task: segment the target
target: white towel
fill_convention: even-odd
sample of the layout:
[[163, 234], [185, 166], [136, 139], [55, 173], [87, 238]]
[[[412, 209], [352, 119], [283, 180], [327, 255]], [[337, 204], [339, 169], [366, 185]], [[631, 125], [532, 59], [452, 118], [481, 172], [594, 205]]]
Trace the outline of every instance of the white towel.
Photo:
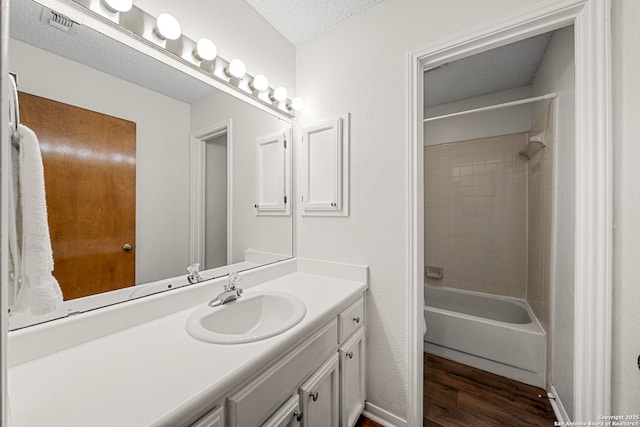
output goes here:
[[41, 315], [57, 310], [62, 304], [63, 298], [59, 284], [52, 274], [54, 266], [48, 222], [44, 183], [44, 173], [39, 143], [35, 133], [25, 126], [20, 125], [19, 132], [21, 137], [20, 144], [19, 179], [19, 195], [21, 214], [16, 217], [22, 221], [18, 225], [18, 233], [21, 237], [22, 267], [22, 279], [14, 307], [14, 311], [24, 311], [28, 310], [35, 315]]

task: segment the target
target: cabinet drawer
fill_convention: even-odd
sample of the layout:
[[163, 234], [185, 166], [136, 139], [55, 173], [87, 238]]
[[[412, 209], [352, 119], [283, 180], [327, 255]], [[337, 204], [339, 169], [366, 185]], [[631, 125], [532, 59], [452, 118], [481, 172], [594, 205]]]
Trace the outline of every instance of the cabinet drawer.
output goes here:
[[220, 407], [211, 411], [207, 414], [190, 426], [192, 427], [225, 427], [224, 412], [224, 407]]
[[361, 296], [357, 301], [338, 315], [339, 331], [338, 335], [339, 343], [344, 342], [355, 330], [364, 325], [364, 300]]
[[269, 418], [270, 419], [261, 426], [263, 427], [299, 427], [302, 416], [299, 407], [299, 395], [295, 394], [273, 415]]
[[268, 418], [294, 391], [311, 372], [323, 363], [329, 355], [337, 350], [336, 336], [337, 332], [337, 323], [334, 319], [290, 352], [243, 388], [228, 398], [227, 417], [229, 427], [247, 427], [258, 426]]

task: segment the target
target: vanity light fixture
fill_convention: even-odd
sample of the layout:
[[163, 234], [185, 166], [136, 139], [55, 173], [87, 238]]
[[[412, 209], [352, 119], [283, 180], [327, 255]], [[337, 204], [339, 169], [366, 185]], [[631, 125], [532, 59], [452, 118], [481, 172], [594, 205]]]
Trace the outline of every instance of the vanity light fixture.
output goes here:
[[246, 66], [242, 60], [237, 59], [233, 59], [229, 64], [229, 66], [224, 70], [225, 74], [229, 77], [233, 77], [241, 79], [245, 76], [247, 71]]
[[157, 23], [156, 34], [162, 39], [173, 40], [177, 40], [181, 35], [181, 27], [177, 19], [171, 15], [167, 13], [161, 13], [157, 18], [156, 25]]
[[194, 56], [201, 61], [211, 61], [215, 59], [217, 55], [217, 48], [215, 44], [210, 40], [205, 38], [201, 38], [197, 43], [196, 48], [194, 52]]
[[303, 99], [299, 97], [296, 97], [292, 99], [292, 100], [288, 105], [287, 103], [287, 108], [290, 110], [297, 111], [295, 112], [302, 110], [304, 107], [304, 103]]
[[265, 90], [269, 87], [269, 83], [267, 78], [266, 76], [262, 74], [257, 74], [249, 84], [249, 86], [252, 90], [261, 92]]
[[287, 91], [283, 86], [282, 88], [281, 86], [276, 88], [270, 96], [270, 99], [273, 101], [284, 102], [287, 98]]
[[[258, 102], [269, 108], [288, 115], [294, 118], [296, 112], [304, 108], [304, 102], [299, 98], [289, 99], [285, 87], [270, 88], [268, 78], [261, 73], [254, 76], [247, 75], [247, 68], [244, 62], [238, 59], [234, 59], [230, 62], [224, 58], [219, 57], [217, 46], [210, 39], [202, 38], [197, 42], [182, 34], [182, 29], [178, 20], [169, 13], [162, 13], [155, 17], [134, 5], [134, 0], [70, 0], [83, 5], [89, 3], [86, 7], [105, 18], [113, 25], [128, 25], [117, 20], [118, 13], [125, 13], [134, 10], [138, 15], [135, 20], [140, 19], [146, 23], [156, 21], [156, 26], [150, 31], [145, 31], [143, 37], [154, 44], [156, 48], [164, 48], [179, 56], [178, 59], [221, 82], [232, 86], [244, 95], [248, 95]], [[182, 40], [181, 44], [161, 43], [168, 40]], [[192, 51], [181, 51], [185, 46], [189, 46]], [[218, 66], [213, 62], [218, 58]]]
[[102, 0], [103, 5], [110, 11], [115, 13], [120, 12], [128, 12], [133, 6], [133, 0]]

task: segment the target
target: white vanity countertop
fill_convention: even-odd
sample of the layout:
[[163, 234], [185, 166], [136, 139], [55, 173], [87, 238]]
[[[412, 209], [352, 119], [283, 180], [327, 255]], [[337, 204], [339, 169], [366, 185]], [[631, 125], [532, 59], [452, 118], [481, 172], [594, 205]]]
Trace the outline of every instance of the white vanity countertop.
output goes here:
[[306, 304], [307, 312], [303, 321], [284, 333], [265, 340], [244, 344], [220, 345], [203, 342], [191, 337], [186, 330], [186, 321], [195, 306], [11, 367], [9, 373], [10, 412], [14, 427], [69, 426], [116, 426], [177, 425], [214, 404], [242, 380], [274, 360], [353, 302], [367, 287], [366, 281], [323, 276], [317, 273], [321, 270], [314, 261], [310, 271], [296, 271], [245, 289], [245, 295], [262, 291], [284, 292], [298, 297]]

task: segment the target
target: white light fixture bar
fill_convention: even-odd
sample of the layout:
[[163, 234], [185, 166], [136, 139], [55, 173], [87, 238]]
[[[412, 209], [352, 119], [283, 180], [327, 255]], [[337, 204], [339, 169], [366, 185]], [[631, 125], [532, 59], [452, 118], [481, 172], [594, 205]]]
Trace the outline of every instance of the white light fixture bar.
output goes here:
[[[201, 39], [197, 42], [182, 34], [179, 22], [170, 14], [161, 14], [156, 18], [134, 5], [131, 12], [127, 13], [127, 19], [114, 18], [111, 7], [116, 3], [123, 3], [132, 0], [106, 0], [86, 2], [86, 0], [71, 0], [71, 5], [81, 13], [93, 13], [101, 22], [110, 26], [128, 37], [133, 37], [162, 54], [194, 70], [203, 77], [211, 78], [217, 83], [225, 86], [225, 91], [239, 93], [249, 98], [251, 102], [289, 117], [294, 117], [296, 109], [292, 105], [299, 105], [288, 99], [286, 89], [279, 87], [273, 90], [269, 88], [269, 83], [264, 75], [258, 73], [255, 77], [247, 73], [246, 65], [240, 60], [228, 61], [217, 55], [217, 48], [213, 42], [207, 39]], [[179, 40], [180, 44], [165, 45], [164, 40]], [[153, 28], [150, 33], [143, 29]]]

